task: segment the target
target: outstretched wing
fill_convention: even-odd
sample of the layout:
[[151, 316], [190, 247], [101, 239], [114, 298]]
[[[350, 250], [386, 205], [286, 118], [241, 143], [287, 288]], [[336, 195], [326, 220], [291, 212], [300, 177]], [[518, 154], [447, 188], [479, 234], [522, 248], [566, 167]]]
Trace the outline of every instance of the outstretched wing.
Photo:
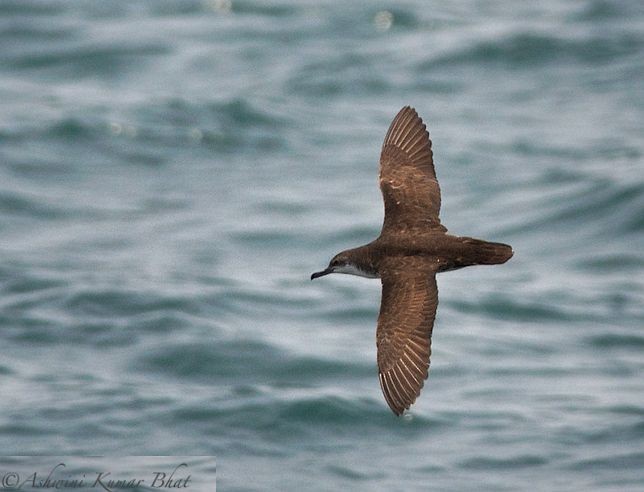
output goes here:
[[428, 375], [431, 350], [431, 337], [438, 301], [438, 292], [435, 276], [437, 263], [433, 262], [431, 258], [409, 257], [389, 258], [380, 269], [382, 285], [382, 296], [377, 331], [377, 344], [379, 375], [380, 384], [387, 403], [396, 415], [400, 415], [414, 403]]
[[441, 200], [440, 189], [435, 173], [430, 139], [424, 123], [413, 108], [405, 106], [393, 120], [385, 137], [381, 152], [380, 165], [380, 187], [383, 195], [385, 210], [383, 233], [391, 230], [416, 228], [446, 230], [440, 223], [439, 216]]

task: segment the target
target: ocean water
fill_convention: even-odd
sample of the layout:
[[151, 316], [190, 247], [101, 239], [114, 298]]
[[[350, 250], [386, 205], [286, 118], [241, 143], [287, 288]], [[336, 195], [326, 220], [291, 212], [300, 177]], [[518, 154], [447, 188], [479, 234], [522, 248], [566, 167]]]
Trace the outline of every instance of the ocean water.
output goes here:
[[[349, 2], [336, 1], [2, 0], [0, 4], [0, 446], [3, 455], [215, 455], [218, 490], [644, 491], [644, 6], [640, 0], [455, 1]], [[431, 374], [418, 401], [403, 418], [393, 416], [381, 395], [376, 370], [375, 327], [380, 295], [379, 281], [343, 276], [309, 280], [337, 252], [377, 237], [384, 212], [376, 180], [380, 145], [392, 117], [405, 104], [414, 105], [429, 127], [443, 197], [442, 220], [451, 232], [512, 244], [516, 256], [504, 266], [470, 268], [438, 276], [440, 303], [434, 332]]]

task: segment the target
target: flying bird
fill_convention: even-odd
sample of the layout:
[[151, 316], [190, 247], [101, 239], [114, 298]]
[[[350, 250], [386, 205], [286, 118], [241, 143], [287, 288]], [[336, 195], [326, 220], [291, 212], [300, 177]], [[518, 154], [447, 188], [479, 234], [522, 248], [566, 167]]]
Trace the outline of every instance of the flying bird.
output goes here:
[[439, 218], [441, 195], [433, 163], [432, 145], [426, 126], [413, 108], [406, 106], [396, 116], [390, 126], [381, 149], [379, 181], [384, 203], [384, 221], [380, 236], [369, 244], [340, 252], [332, 258], [327, 269], [311, 274], [311, 280], [332, 273], [342, 273], [381, 279], [382, 293], [376, 335], [379, 382], [386, 401], [395, 415], [400, 415], [416, 401], [428, 375], [431, 351], [431, 339], [438, 301], [436, 274], [474, 265], [503, 264], [514, 255], [510, 245], [448, 234]]

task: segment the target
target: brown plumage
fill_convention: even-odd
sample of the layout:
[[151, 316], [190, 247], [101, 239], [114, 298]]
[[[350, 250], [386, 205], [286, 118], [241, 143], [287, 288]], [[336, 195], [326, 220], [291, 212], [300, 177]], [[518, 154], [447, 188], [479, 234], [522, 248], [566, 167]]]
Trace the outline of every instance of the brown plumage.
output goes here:
[[346, 273], [373, 278], [381, 278], [382, 294], [377, 330], [377, 355], [380, 384], [387, 403], [396, 415], [400, 415], [415, 402], [428, 375], [431, 351], [431, 338], [438, 300], [436, 273], [479, 264], [501, 264], [512, 258], [513, 252], [509, 245], [450, 235], [439, 219], [441, 200], [440, 189], [435, 173], [430, 138], [425, 126], [414, 109], [408, 106], [402, 109], [394, 119], [385, 137], [380, 157], [380, 183], [385, 209], [383, 228], [379, 237], [367, 245], [341, 252], [332, 259], [326, 270], [312, 274], [311, 279], [331, 273]]

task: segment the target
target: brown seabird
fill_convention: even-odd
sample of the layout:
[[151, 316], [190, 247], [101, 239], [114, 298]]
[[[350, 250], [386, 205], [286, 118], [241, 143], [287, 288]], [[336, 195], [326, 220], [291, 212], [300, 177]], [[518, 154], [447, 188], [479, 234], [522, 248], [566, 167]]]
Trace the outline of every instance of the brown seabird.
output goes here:
[[395, 415], [400, 415], [415, 402], [428, 375], [431, 350], [431, 337], [438, 301], [436, 273], [453, 270], [473, 265], [506, 263], [513, 255], [512, 246], [472, 238], [449, 235], [439, 219], [441, 198], [439, 185], [435, 173], [430, 139], [424, 123], [413, 108], [406, 106], [394, 118], [386, 135], [381, 151], [379, 180], [385, 208], [384, 221], [380, 236], [369, 244], [341, 252], [332, 258], [327, 269], [311, 274], [311, 280], [332, 273], [342, 273], [381, 279], [382, 291], [376, 338], [380, 386], [387, 402]]

